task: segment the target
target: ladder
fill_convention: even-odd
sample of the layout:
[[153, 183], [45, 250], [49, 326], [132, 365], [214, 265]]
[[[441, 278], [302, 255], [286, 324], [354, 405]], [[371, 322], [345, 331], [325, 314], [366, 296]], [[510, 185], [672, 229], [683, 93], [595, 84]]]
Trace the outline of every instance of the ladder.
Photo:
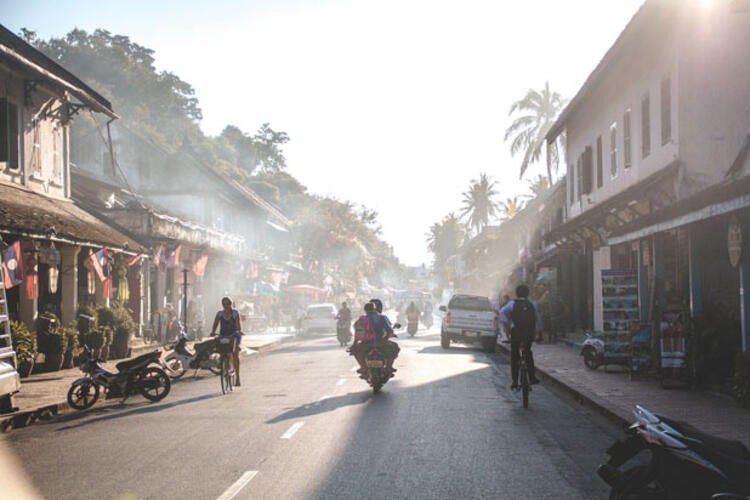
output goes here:
[[[13, 347], [9, 320], [9, 313], [5, 285], [4, 266], [0, 266], [0, 414], [14, 411], [12, 400], [12, 395], [20, 390], [20, 378], [17, 372], [17, 362], [15, 352]], [[0, 263], [2, 263], [2, 253], [0, 250]]]

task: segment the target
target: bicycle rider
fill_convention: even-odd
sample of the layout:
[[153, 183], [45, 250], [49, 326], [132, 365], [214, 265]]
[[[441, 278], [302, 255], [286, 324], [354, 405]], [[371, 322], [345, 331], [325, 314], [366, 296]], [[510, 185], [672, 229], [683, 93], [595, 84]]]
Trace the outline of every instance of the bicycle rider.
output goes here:
[[519, 375], [520, 345], [525, 344], [525, 360], [528, 371], [530, 384], [538, 384], [540, 380], [536, 379], [533, 355], [531, 348], [536, 333], [542, 331], [542, 322], [539, 310], [528, 298], [529, 292], [528, 286], [522, 284], [516, 287], [516, 298], [507, 302], [500, 310], [500, 321], [510, 330], [511, 364], [511, 375], [512, 381], [511, 390], [519, 391], [518, 379]]
[[235, 379], [234, 386], [240, 386], [240, 371], [239, 354], [241, 338], [241, 328], [240, 315], [238, 310], [234, 309], [232, 301], [230, 297], [224, 297], [221, 299], [222, 309], [216, 313], [211, 332], [212, 337], [216, 335], [217, 326], [220, 326], [219, 333], [220, 337], [235, 337], [234, 349], [229, 359], [229, 366], [230, 374], [234, 369]]

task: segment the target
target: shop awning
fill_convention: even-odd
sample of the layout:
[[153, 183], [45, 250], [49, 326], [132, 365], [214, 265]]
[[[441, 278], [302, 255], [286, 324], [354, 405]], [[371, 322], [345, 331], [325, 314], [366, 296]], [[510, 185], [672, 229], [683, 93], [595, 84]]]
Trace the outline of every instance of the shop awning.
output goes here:
[[134, 255], [145, 250], [143, 245], [132, 237], [114, 228], [67, 199], [54, 199], [17, 187], [0, 184], [0, 232], [41, 239], [92, 247], [107, 247]]

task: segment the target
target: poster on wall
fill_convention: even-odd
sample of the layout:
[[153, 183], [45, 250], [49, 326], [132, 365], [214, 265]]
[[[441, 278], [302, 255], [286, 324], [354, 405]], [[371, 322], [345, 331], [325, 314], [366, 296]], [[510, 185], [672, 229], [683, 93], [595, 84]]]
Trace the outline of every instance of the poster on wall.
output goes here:
[[637, 275], [635, 271], [619, 270], [602, 270], [603, 325], [604, 334], [617, 335], [624, 335], [628, 333], [629, 325], [634, 321], [639, 321]]

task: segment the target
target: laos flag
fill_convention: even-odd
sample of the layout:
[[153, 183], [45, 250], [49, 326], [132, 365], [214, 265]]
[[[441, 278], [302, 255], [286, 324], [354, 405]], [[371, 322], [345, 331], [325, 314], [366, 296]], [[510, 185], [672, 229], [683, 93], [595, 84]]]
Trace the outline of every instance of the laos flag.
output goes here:
[[21, 256], [20, 241], [16, 241], [5, 249], [3, 252], [3, 260], [2, 265], [4, 273], [4, 283], [6, 288], [11, 288], [22, 283]]

